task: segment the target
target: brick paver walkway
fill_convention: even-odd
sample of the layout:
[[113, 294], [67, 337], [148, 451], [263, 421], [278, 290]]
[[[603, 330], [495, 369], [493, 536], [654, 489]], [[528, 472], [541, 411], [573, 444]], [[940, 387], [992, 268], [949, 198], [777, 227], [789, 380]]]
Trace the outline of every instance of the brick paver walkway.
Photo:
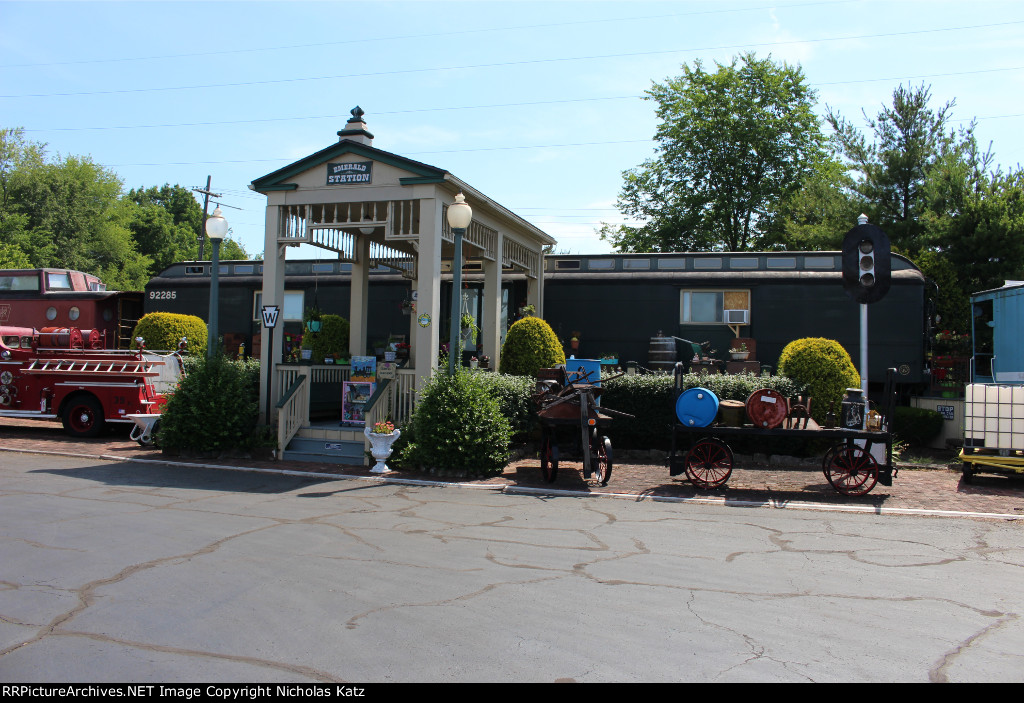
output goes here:
[[[475, 480], [396, 470], [388, 479], [430, 480], [499, 488], [551, 489], [589, 493], [614, 493], [649, 498], [708, 499], [737, 504], [762, 504], [782, 507], [796, 503], [814, 503], [840, 507], [854, 506], [869, 510], [927, 510], [1024, 517], [1024, 476], [977, 476], [971, 485], [963, 483], [959, 471], [952, 468], [901, 468], [891, 488], [878, 484], [869, 495], [857, 498], [838, 495], [813, 464], [801, 464], [795, 469], [773, 466], [756, 467], [738, 462], [726, 487], [717, 490], [697, 491], [682, 477], [670, 477], [666, 466], [640, 463], [615, 464], [609, 486], [601, 488], [582, 479], [582, 463], [560, 462], [558, 480], [552, 485], [540, 480], [539, 459], [527, 458], [511, 462], [501, 476]], [[133, 459], [182, 462], [242, 468], [284, 470], [332, 475], [373, 476], [366, 467], [346, 467], [302, 462], [260, 461], [247, 458], [186, 459], [165, 456], [159, 449], [141, 447], [127, 437], [127, 430], [89, 440], [68, 438], [57, 423], [0, 418], [0, 450], [32, 451], [128, 460]]]

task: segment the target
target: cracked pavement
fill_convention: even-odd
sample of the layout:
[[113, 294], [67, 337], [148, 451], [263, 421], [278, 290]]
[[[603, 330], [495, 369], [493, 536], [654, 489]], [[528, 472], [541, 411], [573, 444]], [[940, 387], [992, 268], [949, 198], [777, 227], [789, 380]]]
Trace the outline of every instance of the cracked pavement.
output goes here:
[[0, 458], [0, 680], [5, 682], [94, 681], [382, 682], [401, 681], [1024, 681], [1023, 524], [1018, 521], [828, 513], [594, 498], [511, 495], [485, 489], [390, 485], [367, 481], [319, 479], [66, 457], [4, 453]]

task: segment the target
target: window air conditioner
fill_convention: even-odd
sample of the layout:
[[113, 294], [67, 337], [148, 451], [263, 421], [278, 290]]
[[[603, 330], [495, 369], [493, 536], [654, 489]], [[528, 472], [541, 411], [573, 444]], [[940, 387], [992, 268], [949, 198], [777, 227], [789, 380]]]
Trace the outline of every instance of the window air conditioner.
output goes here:
[[726, 324], [739, 325], [744, 325], [749, 324], [749, 311], [745, 309], [731, 309], [729, 310], [724, 310], [725, 320]]

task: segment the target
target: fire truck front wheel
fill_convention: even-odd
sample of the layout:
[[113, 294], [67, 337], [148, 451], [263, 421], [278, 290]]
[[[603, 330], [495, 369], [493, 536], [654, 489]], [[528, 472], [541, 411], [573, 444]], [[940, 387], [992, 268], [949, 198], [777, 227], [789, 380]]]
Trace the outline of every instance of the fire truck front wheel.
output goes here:
[[97, 437], [103, 429], [105, 424], [102, 406], [95, 397], [87, 395], [79, 395], [69, 400], [65, 407], [62, 418], [65, 431], [72, 436], [81, 437]]

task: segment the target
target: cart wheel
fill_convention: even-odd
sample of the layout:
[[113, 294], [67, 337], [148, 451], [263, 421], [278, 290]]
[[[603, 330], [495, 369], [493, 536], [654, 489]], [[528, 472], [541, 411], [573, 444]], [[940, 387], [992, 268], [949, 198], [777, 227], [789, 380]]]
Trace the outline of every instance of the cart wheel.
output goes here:
[[822, 470], [825, 477], [829, 484], [835, 488], [835, 486], [832, 482], [832, 478], [830, 468], [834, 455], [835, 457], [836, 452], [842, 449], [844, 445], [840, 444], [836, 444], [828, 448], [824, 455], [822, 463]]
[[612, 472], [612, 452], [610, 439], [603, 436], [594, 440], [593, 463], [594, 476], [601, 486], [607, 486]]
[[972, 484], [976, 471], [970, 462], [962, 462], [962, 481], [966, 484]]
[[827, 469], [826, 476], [835, 490], [845, 495], [854, 496], [862, 496], [871, 491], [877, 482], [878, 474], [878, 465], [872, 454], [857, 446], [845, 447], [839, 446], [835, 449]]
[[733, 454], [730, 448], [723, 442], [714, 438], [703, 438], [697, 442], [687, 454], [685, 458], [685, 470], [689, 481], [697, 487], [705, 489], [718, 487], [726, 483], [731, 474], [733, 463]]
[[557, 480], [558, 462], [558, 451], [557, 446], [548, 435], [542, 439], [541, 450], [541, 470], [544, 481], [548, 483], [553, 483]]

